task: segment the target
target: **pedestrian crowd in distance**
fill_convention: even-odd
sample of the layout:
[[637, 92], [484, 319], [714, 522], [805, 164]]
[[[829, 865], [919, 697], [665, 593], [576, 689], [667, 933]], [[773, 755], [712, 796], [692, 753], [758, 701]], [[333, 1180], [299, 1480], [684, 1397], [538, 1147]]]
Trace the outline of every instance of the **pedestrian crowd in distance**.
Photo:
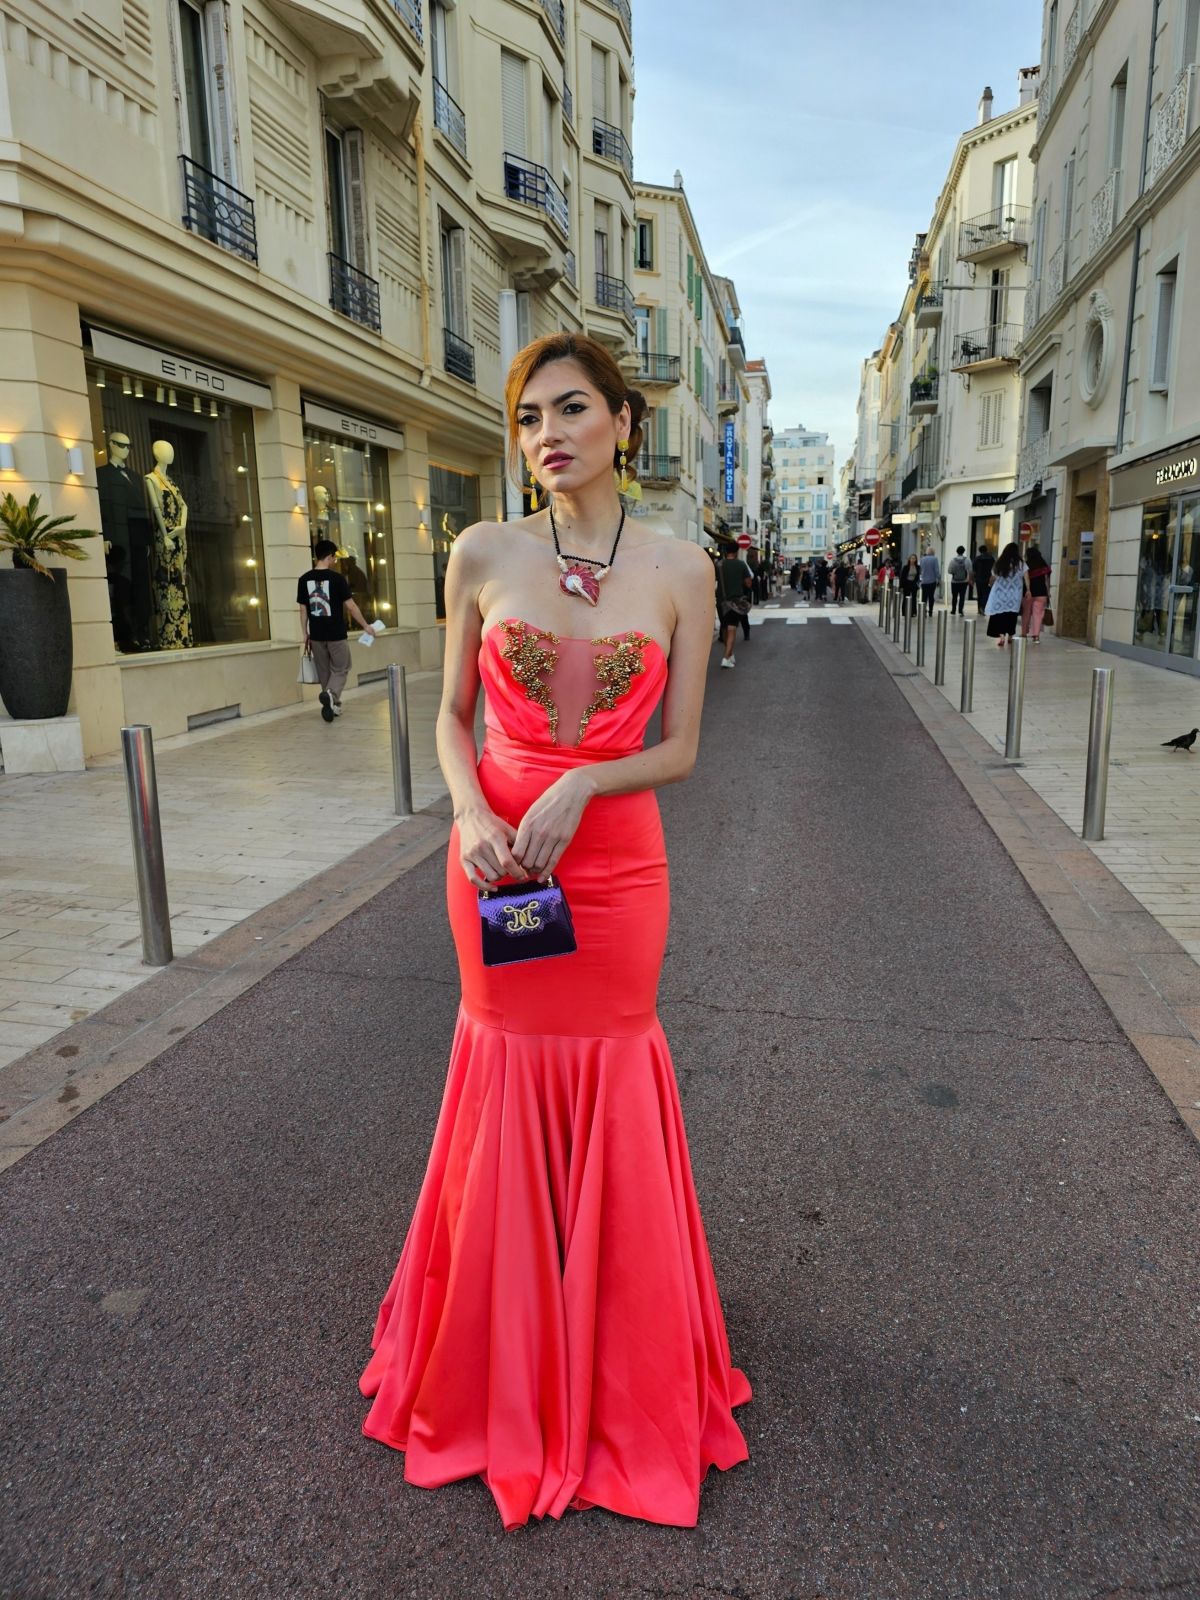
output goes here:
[[[1030, 544], [1023, 554], [1018, 542], [1010, 541], [996, 557], [984, 546], [970, 559], [961, 544], [947, 565], [952, 614], [964, 615], [967, 598], [974, 597], [980, 615], [988, 616], [987, 634], [1003, 649], [1020, 627], [1020, 636], [1039, 644], [1044, 626], [1053, 626], [1054, 619], [1049, 604], [1049, 583], [1053, 570], [1036, 544]], [[881, 586], [898, 588], [903, 615], [916, 616], [919, 605], [931, 617], [943, 575], [938, 555], [928, 546], [918, 555], [912, 552], [898, 571], [889, 556], [884, 556], [877, 575]]]

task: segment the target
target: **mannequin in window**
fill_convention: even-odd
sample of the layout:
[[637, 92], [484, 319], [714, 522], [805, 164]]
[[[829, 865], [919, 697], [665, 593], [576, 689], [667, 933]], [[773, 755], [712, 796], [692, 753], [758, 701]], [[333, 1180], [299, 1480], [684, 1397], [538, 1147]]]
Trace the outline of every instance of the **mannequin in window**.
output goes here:
[[333, 503], [329, 489], [323, 484], [318, 484], [313, 487], [312, 494], [314, 512], [312, 522], [312, 535], [313, 543], [321, 539], [332, 539], [335, 543], [339, 542], [337, 531], [339, 520], [338, 513]]
[[122, 652], [134, 652], [153, 648], [154, 614], [152, 582], [152, 528], [144, 483], [128, 462], [131, 446], [129, 435], [119, 428], [109, 433], [106, 443], [107, 461], [96, 470], [115, 642]]
[[157, 440], [151, 445], [156, 468], [144, 479], [156, 527], [154, 586], [154, 603], [158, 628], [158, 646], [163, 649], [187, 648], [193, 644], [191, 619], [186, 577], [187, 549], [186, 533], [187, 506], [178, 488], [169, 476], [169, 469], [174, 460], [174, 447], [166, 440]]

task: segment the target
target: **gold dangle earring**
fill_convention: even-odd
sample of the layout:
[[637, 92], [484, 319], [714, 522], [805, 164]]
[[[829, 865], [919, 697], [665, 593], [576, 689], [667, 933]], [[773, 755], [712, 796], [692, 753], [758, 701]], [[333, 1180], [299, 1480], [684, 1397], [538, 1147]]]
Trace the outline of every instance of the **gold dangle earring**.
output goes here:
[[538, 488], [537, 482], [531, 471], [530, 476], [530, 508], [531, 512], [535, 512], [539, 509]]
[[628, 493], [630, 485], [627, 467], [627, 452], [629, 443], [628, 439], [618, 440], [618, 448], [620, 452], [620, 491], [623, 495]]

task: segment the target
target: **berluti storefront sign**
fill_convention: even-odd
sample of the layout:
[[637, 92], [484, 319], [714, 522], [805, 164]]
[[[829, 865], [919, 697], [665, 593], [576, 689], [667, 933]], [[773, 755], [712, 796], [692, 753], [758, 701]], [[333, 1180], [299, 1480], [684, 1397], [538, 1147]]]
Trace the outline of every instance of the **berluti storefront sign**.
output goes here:
[[1200, 491], [1200, 439], [1173, 451], [1113, 472], [1111, 478], [1111, 506], [1118, 508], [1127, 507], [1189, 491]]
[[273, 409], [272, 394], [267, 386], [209, 363], [123, 337], [92, 326], [91, 331], [92, 354], [97, 361], [124, 368], [165, 385], [182, 387], [221, 399], [265, 410]]
[[305, 421], [314, 426], [358, 442], [402, 451], [405, 447], [405, 434], [382, 423], [306, 399], [302, 401]]

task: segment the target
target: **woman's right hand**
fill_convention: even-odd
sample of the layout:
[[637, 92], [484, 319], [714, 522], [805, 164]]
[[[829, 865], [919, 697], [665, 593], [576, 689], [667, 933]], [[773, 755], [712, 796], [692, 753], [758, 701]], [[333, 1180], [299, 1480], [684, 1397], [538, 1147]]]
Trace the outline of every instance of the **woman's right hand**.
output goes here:
[[518, 830], [481, 804], [466, 810], [455, 818], [458, 830], [460, 864], [473, 888], [490, 887], [504, 877], [520, 879], [525, 875], [510, 851]]

